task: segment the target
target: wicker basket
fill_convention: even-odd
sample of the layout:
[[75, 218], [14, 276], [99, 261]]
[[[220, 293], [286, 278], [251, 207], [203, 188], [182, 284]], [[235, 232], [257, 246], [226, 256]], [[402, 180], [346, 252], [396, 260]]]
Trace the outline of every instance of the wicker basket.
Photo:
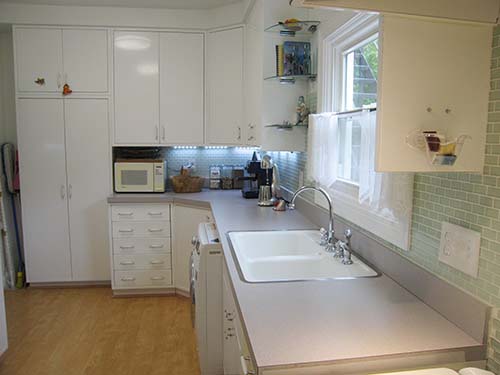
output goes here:
[[204, 179], [203, 177], [183, 175], [178, 175], [180, 176], [175, 176], [171, 177], [172, 185], [175, 193], [193, 193], [201, 191], [204, 183]]

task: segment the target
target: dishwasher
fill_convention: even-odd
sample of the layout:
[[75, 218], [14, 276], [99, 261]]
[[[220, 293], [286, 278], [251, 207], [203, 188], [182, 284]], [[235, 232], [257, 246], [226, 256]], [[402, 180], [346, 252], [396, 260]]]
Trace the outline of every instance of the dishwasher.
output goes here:
[[190, 293], [192, 304], [191, 315], [197, 338], [201, 375], [219, 375], [223, 373], [222, 317], [222, 248], [215, 223], [200, 223], [198, 227], [198, 234], [192, 238], [193, 247], [190, 264]]

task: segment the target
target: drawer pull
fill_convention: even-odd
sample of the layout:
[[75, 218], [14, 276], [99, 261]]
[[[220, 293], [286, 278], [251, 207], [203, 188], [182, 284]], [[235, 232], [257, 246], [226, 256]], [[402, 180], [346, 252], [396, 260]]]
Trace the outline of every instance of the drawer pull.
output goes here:
[[122, 233], [130, 233], [134, 232], [134, 229], [119, 229], [119, 232]]
[[150, 245], [149, 247], [152, 249], [160, 249], [164, 248], [164, 245]]
[[127, 282], [131, 282], [136, 280], [136, 278], [134, 277], [123, 277], [122, 276], [121, 281]]
[[163, 232], [163, 229], [161, 228], [158, 229], [148, 228], [148, 231], [152, 233]]
[[120, 246], [120, 249], [125, 250], [130, 249], [134, 249], [135, 247], [134, 245], [131, 245], [127, 246]]
[[151, 277], [151, 280], [154, 281], [161, 281], [165, 279], [165, 277], [161, 276], [154, 276], [156, 277]]
[[133, 212], [120, 212], [119, 211], [118, 216], [133, 216]]
[[157, 260], [154, 260], [150, 261], [150, 264], [153, 265], [159, 265], [164, 264], [164, 261]]
[[120, 265], [135, 265], [135, 262], [133, 261], [122, 261], [121, 260]]
[[148, 212], [148, 215], [153, 216], [163, 216], [163, 212]]

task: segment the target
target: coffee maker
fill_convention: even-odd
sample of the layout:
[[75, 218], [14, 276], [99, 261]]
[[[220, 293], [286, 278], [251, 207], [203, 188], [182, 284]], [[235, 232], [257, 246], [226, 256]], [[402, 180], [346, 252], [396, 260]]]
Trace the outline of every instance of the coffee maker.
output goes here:
[[279, 174], [277, 165], [274, 163], [269, 155], [265, 155], [261, 160], [256, 152], [254, 152], [252, 159], [247, 162], [246, 169], [248, 176], [243, 178], [244, 184], [242, 191], [243, 197], [249, 199], [258, 198], [258, 205], [266, 207], [269, 206], [274, 206], [275, 202], [280, 196]]

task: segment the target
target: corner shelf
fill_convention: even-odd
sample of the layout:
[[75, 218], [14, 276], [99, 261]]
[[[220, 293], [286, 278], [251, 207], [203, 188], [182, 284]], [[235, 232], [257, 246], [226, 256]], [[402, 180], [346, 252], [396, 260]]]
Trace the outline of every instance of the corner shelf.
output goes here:
[[281, 124], [273, 124], [267, 125], [264, 127], [269, 128], [274, 128], [277, 130], [284, 130], [289, 131], [294, 129], [295, 128], [303, 128], [307, 129], [308, 127], [308, 125], [298, 124], [285, 123]]
[[294, 84], [296, 81], [301, 80], [306, 81], [304, 80], [315, 81], [317, 76], [316, 74], [308, 74], [306, 75], [294, 75], [276, 76], [272, 76], [264, 78], [265, 81], [279, 81], [280, 84]]
[[320, 24], [320, 21], [299, 21], [291, 23], [279, 22], [278, 23], [268, 27], [263, 31], [268, 32], [273, 32], [278, 33], [283, 36], [309, 35], [314, 33], [317, 29]]

